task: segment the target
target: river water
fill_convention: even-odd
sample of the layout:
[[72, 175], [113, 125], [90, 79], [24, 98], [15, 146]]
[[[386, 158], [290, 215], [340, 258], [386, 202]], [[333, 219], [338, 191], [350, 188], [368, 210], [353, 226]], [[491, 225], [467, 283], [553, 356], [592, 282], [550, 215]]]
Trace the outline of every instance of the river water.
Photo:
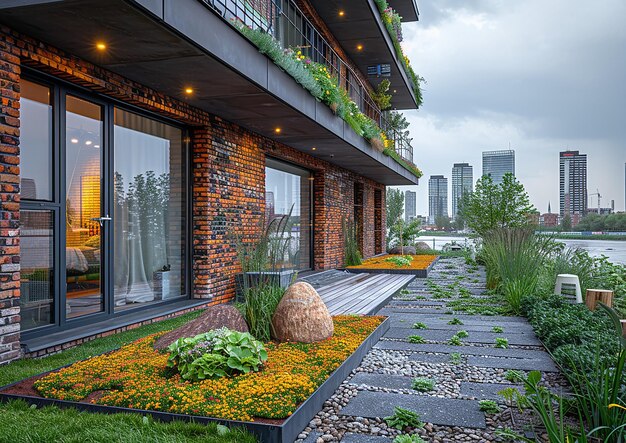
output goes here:
[[[610, 240], [596, 240], [574, 239], [569, 239], [565, 240], [557, 240], [567, 245], [568, 247], [585, 249], [591, 256], [599, 256], [604, 255], [608, 258], [610, 262], [617, 263], [626, 264], [626, 241]], [[473, 241], [465, 237], [458, 237], [432, 236], [424, 235], [419, 237], [417, 241], [422, 241], [427, 243], [436, 249], [441, 249], [442, 246], [453, 241], [460, 245], [464, 245]]]

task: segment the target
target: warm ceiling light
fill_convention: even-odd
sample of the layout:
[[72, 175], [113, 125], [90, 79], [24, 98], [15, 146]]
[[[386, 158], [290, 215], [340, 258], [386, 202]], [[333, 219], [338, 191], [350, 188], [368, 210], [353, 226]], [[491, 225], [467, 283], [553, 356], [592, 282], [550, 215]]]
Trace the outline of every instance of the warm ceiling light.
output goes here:
[[78, 139], [74, 138], [73, 137], [70, 141], [75, 144], [78, 143]]
[[188, 94], [192, 94], [194, 92], [192, 88], [191, 87], [187, 87], [186, 89], [185, 87], [185, 93]]
[[396, 93], [397, 92], [395, 88], [393, 91], [393, 93]]
[[346, 14], [345, 13], [343, 10], [340, 10], [338, 13], [339, 16], [342, 17]]
[[317, 148], [316, 147], [312, 147], [312, 149], [314, 152]]
[[105, 43], [101, 42], [97, 42], [96, 44], [96, 48], [101, 51], [103, 51], [107, 49], [107, 47]]
[[274, 131], [276, 134], [280, 134], [282, 130], [281, 129], [280, 127], [276, 127], [274, 130]]
[[85, 143], [85, 145], [90, 146], [93, 142], [91, 140], [87, 140]]
[[363, 46], [362, 44], [358, 44], [356, 48], [357, 48], [358, 51], [362, 51], [363, 50]]

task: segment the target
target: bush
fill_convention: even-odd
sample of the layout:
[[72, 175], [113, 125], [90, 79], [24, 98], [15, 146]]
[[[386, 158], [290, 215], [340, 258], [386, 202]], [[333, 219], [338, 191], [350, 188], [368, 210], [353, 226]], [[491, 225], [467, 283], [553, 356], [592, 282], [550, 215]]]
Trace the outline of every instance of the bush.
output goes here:
[[242, 373], [257, 371], [262, 364], [267, 358], [267, 353], [262, 343], [256, 340], [249, 334], [222, 328], [188, 338], [180, 338], [170, 345], [168, 349], [170, 353], [167, 363], [168, 368], [177, 369], [183, 379], [193, 381], [217, 378]]
[[412, 380], [412, 388], [417, 391], [424, 392], [433, 391], [435, 384], [434, 380], [424, 377], [417, 377]]
[[407, 427], [411, 427], [415, 428], [424, 426], [420, 419], [420, 416], [416, 412], [412, 411], [399, 407], [394, 407], [394, 415], [383, 418], [389, 427], [394, 428], [400, 431]]

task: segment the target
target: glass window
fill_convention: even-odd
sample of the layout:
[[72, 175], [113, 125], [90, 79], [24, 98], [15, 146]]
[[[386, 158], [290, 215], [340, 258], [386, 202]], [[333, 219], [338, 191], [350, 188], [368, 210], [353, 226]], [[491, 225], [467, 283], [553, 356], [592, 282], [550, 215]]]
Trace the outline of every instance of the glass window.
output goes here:
[[20, 215], [20, 233], [21, 277], [20, 299], [21, 313], [21, 329], [26, 330], [52, 323], [53, 319], [53, 246], [54, 216], [52, 211], [38, 210], [21, 210]]
[[283, 162], [268, 158], [266, 162], [265, 194], [266, 204], [266, 222], [270, 222], [274, 219], [290, 214], [289, 226], [291, 231], [291, 243], [286, 254], [283, 267], [302, 270], [311, 268], [311, 230], [312, 226], [311, 217], [311, 175], [309, 171]]
[[49, 88], [23, 79], [20, 86], [21, 93], [20, 104], [20, 161], [21, 183], [21, 199], [53, 200], [52, 175], [53, 166], [52, 107]]
[[114, 146], [114, 213], [113, 217], [114, 253], [114, 290], [116, 310], [142, 303], [154, 302], [185, 295], [185, 263], [186, 205], [185, 152], [181, 129], [123, 110], [115, 109]]

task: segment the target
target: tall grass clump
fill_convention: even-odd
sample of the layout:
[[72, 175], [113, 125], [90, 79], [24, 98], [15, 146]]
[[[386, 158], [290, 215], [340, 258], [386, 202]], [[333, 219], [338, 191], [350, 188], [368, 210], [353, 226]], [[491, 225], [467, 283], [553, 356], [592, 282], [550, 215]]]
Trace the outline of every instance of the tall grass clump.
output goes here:
[[251, 334], [260, 341], [269, 341], [272, 335], [271, 319], [286, 290], [280, 286], [278, 277], [276, 273], [281, 270], [286, 257], [289, 253], [289, 248], [291, 241], [291, 227], [293, 223], [290, 210], [289, 214], [274, 219], [266, 223], [263, 217], [261, 221], [259, 237], [253, 241], [246, 241], [241, 238], [237, 238], [237, 255], [242, 268], [243, 276], [243, 288], [244, 302], [239, 307], [248, 325]]
[[358, 246], [357, 233], [357, 227], [353, 220], [344, 218], [342, 221], [342, 229], [344, 237], [345, 266], [357, 266], [362, 264], [362, 256]]
[[533, 295], [537, 289], [545, 261], [554, 247], [550, 238], [536, 236], [529, 228], [497, 228], [484, 235], [481, 256], [487, 267], [487, 281], [490, 288], [501, 291], [510, 307], [512, 313], [517, 315], [521, 314], [521, 303], [523, 298], [528, 295]]

